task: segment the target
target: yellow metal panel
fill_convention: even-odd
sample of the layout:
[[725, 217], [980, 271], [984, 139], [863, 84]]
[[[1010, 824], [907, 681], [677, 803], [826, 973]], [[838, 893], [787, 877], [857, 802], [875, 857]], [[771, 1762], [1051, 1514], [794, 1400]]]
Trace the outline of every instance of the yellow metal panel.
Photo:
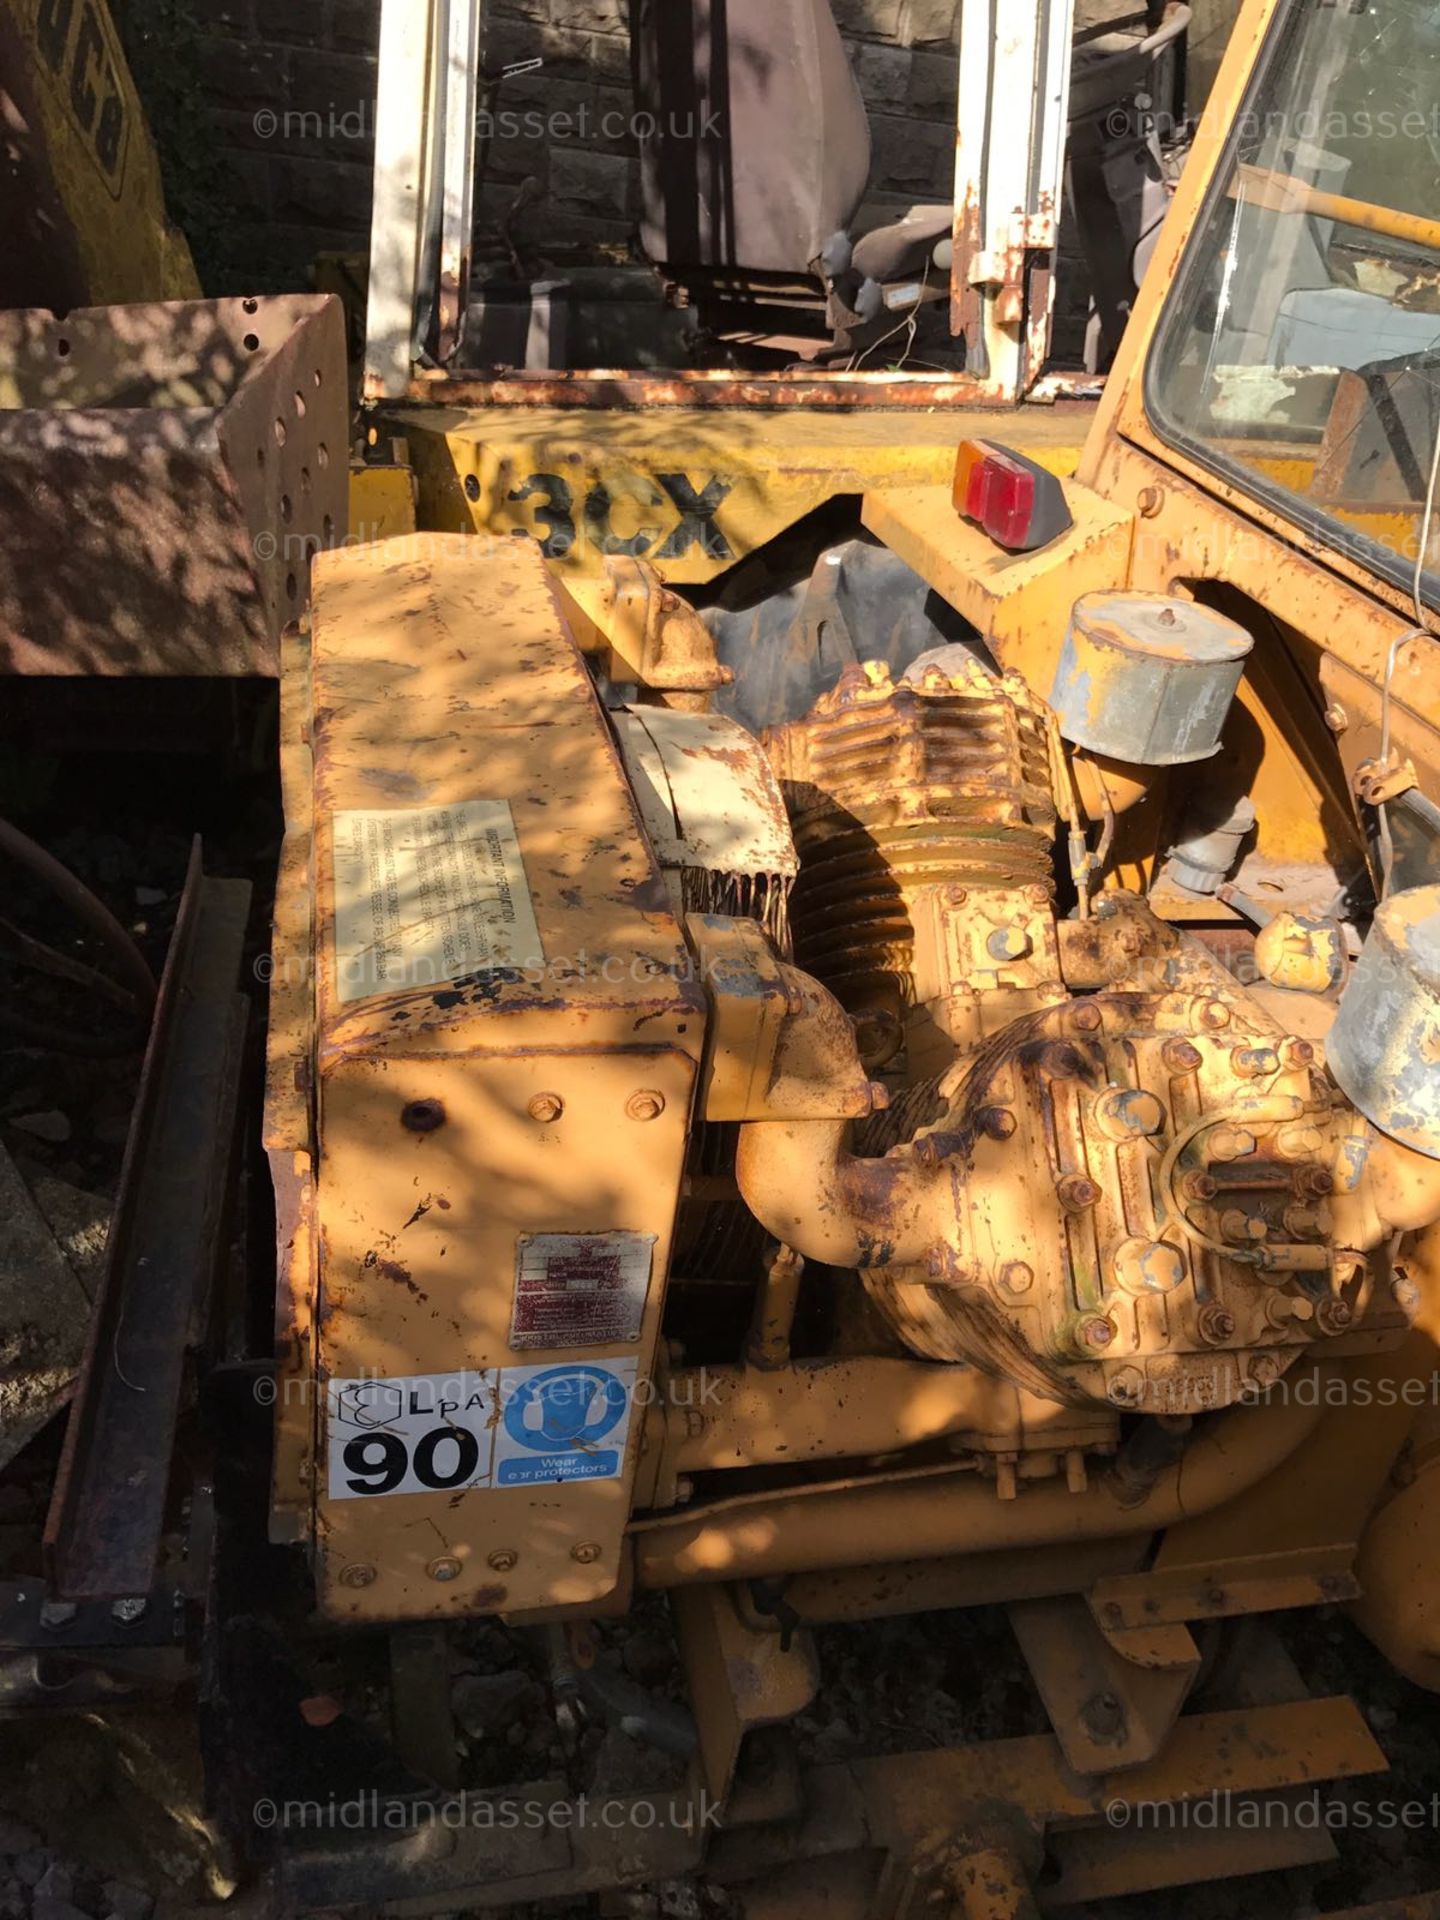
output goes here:
[[416, 478], [407, 463], [397, 462], [392, 464], [356, 464], [350, 468], [348, 534], [351, 543], [382, 540], [416, 532]]
[[[642, 1424], [637, 1407], [615, 1431], [623, 1465], [596, 1478], [502, 1484], [498, 1460], [513, 1369], [607, 1368], [642, 1398], [654, 1356], [697, 1063], [704, 1046], [704, 1005], [593, 689], [533, 544], [429, 535], [329, 552], [317, 561], [313, 668], [315, 778], [320, 1382], [448, 1379], [476, 1396], [481, 1443], [494, 1436], [498, 1464], [453, 1486], [366, 1494], [319, 1461], [317, 1576], [323, 1608], [333, 1616], [382, 1619], [593, 1604], [616, 1586]], [[402, 979], [358, 997], [341, 969], [336, 909], [336, 813], [409, 814], [478, 803], [507, 805], [524, 873], [509, 868], [505, 883], [533, 913], [535, 953], [458, 977]], [[623, 1236], [649, 1248], [634, 1326], [614, 1334], [566, 1323], [556, 1341], [518, 1313], [520, 1268], [534, 1235]]]
[[1029, 407], [998, 416], [993, 410], [816, 412], [735, 410], [651, 411], [507, 407], [403, 410], [388, 417], [394, 430], [407, 436], [420, 483], [420, 525], [456, 531], [533, 534], [566, 577], [593, 574], [614, 554], [645, 558], [670, 582], [693, 585], [710, 580], [829, 500], [887, 486], [949, 485], [957, 445], [972, 434], [996, 435], [1063, 475], [1074, 471], [1089, 409]]
[[982, 633], [1003, 665], [1021, 673], [1033, 691], [1047, 698], [1075, 600], [1087, 592], [1123, 586], [1128, 580], [1135, 515], [1072, 481], [1065, 494], [1074, 522], [1069, 531], [1036, 553], [1011, 554], [957, 514], [947, 485], [901, 488], [866, 494], [863, 511], [865, 524]]

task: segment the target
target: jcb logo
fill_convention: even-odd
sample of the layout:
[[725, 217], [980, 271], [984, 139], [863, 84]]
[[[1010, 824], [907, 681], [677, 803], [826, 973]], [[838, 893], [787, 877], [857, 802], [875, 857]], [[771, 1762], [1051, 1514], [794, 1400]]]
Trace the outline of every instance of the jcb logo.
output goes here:
[[[602, 554], [663, 560], [680, 558], [697, 544], [708, 559], [725, 562], [734, 552], [716, 520], [717, 511], [731, 491], [731, 483], [714, 476], [698, 490], [684, 473], [655, 474], [660, 492], [646, 480], [644, 506], [679, 514], [671, 526], [643, 525], [628, 536], [616, 532], [611, 521], [615, 498], [603, 479], [596, 480], [578, 505], [585, 538]], [[537, 534], [547, 559], [564, 559], [579, 538], [574, 491], [568, 481], [553, 472], [537, 472], [509, 492], [508, 500], [519, 503], [534, 501], [533, 518], [544, 531]]]
[[113, 39], [113, 28], [99, 0], [39, 0], [35, 23], [35, 40], [42, 62], [112, 192], [117, 197], [122, 186], [128, 133], [128, 118], [120, 77], [122, 67]]

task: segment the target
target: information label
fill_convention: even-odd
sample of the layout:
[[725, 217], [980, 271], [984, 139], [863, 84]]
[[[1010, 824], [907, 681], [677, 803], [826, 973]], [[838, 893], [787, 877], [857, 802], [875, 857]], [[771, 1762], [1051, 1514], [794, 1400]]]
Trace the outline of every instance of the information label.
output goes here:
[[523, 1235], [518, 1243], [510, 1345], [516, 1349], [625, 1344], [639, 1339], [648, 1290], [656, 1235], [628, 1231]]
[[335, 945], [338, 998], [349, 1001], [402, 990], [442, 985], [475, 973], [506, 967], [534, 970], [544, 960], [511, 809], [504, 801], [474, 801], [449, 807], [337, 812], [334, 816]]

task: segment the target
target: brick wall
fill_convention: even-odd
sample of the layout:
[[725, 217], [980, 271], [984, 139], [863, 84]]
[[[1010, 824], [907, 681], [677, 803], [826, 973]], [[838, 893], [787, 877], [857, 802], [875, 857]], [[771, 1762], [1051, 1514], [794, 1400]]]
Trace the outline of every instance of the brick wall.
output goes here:
[[[379, 0], [126, 0], [117, 8], [167, 164], [172, 203], [191, 232], [207, 283], [216, 291], [294, 286], [318, 251], [367, 245]], [[581, 257], [623, 257], [635, 221], [638, 167], [634, 144], [623, 128], [630, 102], [626, 0], [483, 0], [485, 99], [495, 137], [483, 144], [478, 227], [479, 258], [505, 259], [512, 244], [528, 270]], [[882, 201], [948, 200], [952, 191], [957, 0], [833, 0], [873, 122], [872, 196]], [[179, 8], [185, 16], [186, 70], [176, 92], [174, 22], [154, 24]], [[539, 58], [539, 70], [505, 77], [504, 70]], [[168, 126], [184, 119], [184, 143], [168, 138]], [[554, 115], [571, 116], [560, 133]]]

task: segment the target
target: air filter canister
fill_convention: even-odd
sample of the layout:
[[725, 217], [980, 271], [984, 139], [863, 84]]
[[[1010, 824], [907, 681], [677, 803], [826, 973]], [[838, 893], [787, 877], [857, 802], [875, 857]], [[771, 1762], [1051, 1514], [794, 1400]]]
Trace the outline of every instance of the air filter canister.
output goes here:
[[1157, 593], [1102, 592], [1085, 595], [1075, 605], [1050, 698], [1064, 737], [1085, 750], [1131, 764], [1162, 766], [1198, 761], [1214, 754], [1253, 640], [1250, 634], [1229, 618], [1195, 602]]

